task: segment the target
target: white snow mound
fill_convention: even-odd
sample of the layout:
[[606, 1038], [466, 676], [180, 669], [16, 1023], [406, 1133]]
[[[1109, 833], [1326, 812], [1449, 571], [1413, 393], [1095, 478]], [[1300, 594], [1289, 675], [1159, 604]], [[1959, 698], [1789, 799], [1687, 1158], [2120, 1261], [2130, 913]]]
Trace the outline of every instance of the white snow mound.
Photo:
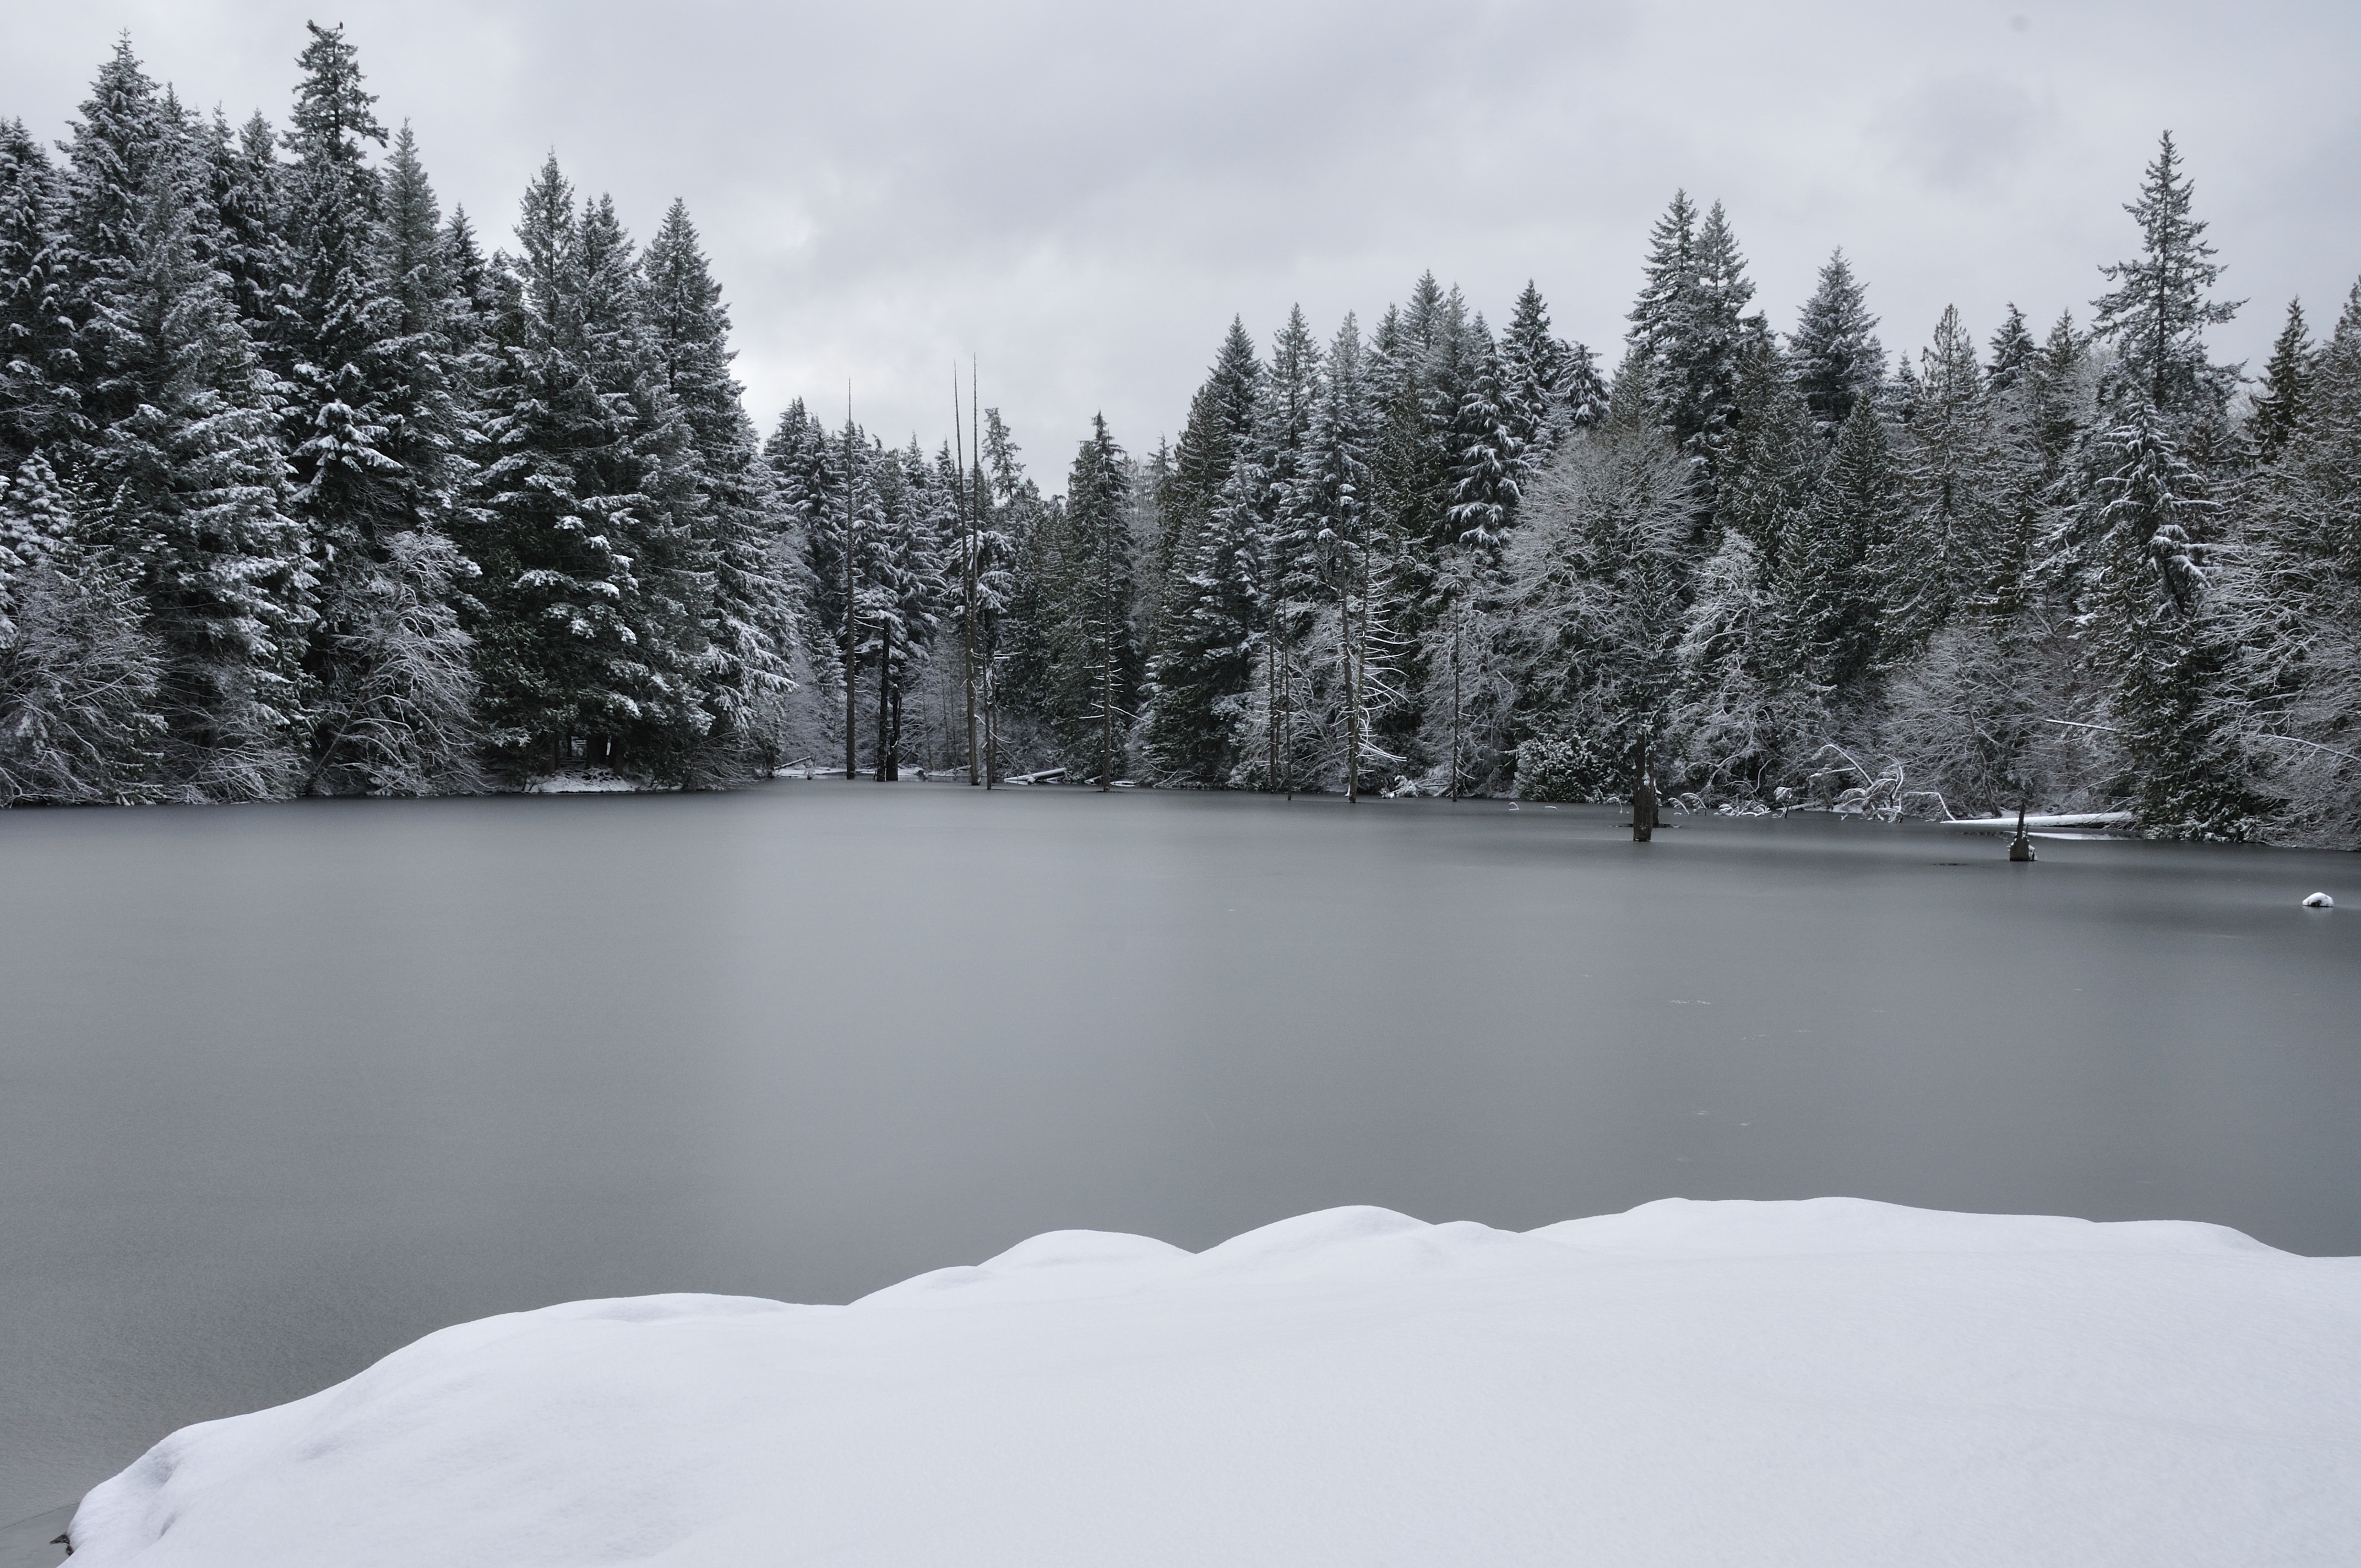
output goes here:
[[180, 1431], [86, 1498], [73, 1520], [74, 1568], [658, 1564], [2349, 1564], [2361, 1562], [2361, 1259], [2303, 1259], [2213, 1226], [1963, 1215], [1827, 1198], [1790, 1203], [1667, 1201], [1520, 1234], [1356, 1207], [1297, 1217], [1195, 1255], [1140, 1237], [1065, 1231], [832, 1308], [693, 1295], [576, 1303], [449, 1328], [305, 1400]]

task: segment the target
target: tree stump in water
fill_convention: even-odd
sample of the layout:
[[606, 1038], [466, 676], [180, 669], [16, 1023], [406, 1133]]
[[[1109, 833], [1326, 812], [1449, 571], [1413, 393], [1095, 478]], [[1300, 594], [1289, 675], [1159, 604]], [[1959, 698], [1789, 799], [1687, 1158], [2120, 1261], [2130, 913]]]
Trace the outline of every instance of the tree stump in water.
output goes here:
[[1651, 842], [1653, 831], [1658, 824], [1657, 795], [1647, 757], [1646, 742], [1644, 737], [1635, 747], [1635, 779], [1632, 795], [1632, 830], [1634, 842]]
[[2016, 834], [2009, 848], [2008, 858], [2012, 863], [2033, 863], [2037, 858], [2026, 829], [2026, 806], [2021, 797], [2019, 818]]

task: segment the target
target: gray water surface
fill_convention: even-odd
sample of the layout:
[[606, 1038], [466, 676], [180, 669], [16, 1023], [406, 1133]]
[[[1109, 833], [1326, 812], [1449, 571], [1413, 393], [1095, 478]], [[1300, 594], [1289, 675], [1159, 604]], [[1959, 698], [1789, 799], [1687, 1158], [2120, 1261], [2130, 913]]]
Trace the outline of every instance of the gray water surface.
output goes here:
[[[2003, 839], [1825, 820], [1685, 823], [1637, 847], [1605, 811], [1446, 804], [844, 784], [780, 783], [750, 793], [0, 814], [0, 1522], [69, 1502], [176, 1426], [300, 1397], [445, 1323], [571, 1299], [679, 1289], [835, 1301], [1062, 1226], [1135, 1230], [1195, 1248], [1284, 1215], [1353, 1201], [1519, 1229], [1670, 1195], [1770, 1198], [1839, 1193], [1952, 1209], [2212, 1220], [2305, 1253], [2361, 1253], [2361, 859], [2250, 850], [2049, 840], [2036, 867], [2006, 865]], [[2297, 907], [2317, 887], [2347, 906], [2324, 916]]]

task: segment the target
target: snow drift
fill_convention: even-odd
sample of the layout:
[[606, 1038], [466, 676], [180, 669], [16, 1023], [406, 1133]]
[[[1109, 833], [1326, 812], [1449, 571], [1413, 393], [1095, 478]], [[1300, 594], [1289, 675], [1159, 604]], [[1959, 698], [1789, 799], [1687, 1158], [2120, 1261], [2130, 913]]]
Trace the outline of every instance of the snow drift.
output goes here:
[[2361, 1259], [2303, 1259], [2213, 1226], [1959, 1215], [1827, 1198], [1795, 1203], [1668, 1201], [1521, 1234], [1345, 1208], [1272, 1224], [1196, 1255], [1137, 1236], [1066, 1231], [833, 1308], [694, 1295], [577, 1303], [451, 1327], [295, 1404], [181, 1430], [86, 1498], [73, 1522], [74, 1568], [474, 1564], [1046, 1564], [2350, 1563], [2361, 1561]]

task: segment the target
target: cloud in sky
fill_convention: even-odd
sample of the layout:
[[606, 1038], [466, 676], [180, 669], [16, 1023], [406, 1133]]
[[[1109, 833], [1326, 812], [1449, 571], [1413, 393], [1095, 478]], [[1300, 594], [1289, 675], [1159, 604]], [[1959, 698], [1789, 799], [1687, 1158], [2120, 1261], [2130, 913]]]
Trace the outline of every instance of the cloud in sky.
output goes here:
[[2361, 207], [2344, 197], [2361, 144], [2351, 82], [2361, 53], [2361, 12], [2342, 5], [1628, 5], [1607, 0], [1439, 6], [1226, 1], [1136, 9], [1069, 4], [831, 7], [737, 4], [347, 4], [338, 14], [276, 0], [102, 0], [72, 7], [1, 0], [0, 110], [59, 137], [117, 31], [192, 103], [283, 118], [306, 15], [346, 22], [388, 123], [411, 120], [445, 203], [464, 203], [489, 241], [504, 240], [525, 181], [552, 148], [579, 189], [609, 192], [642, 236], [675, 194], [687, 199], [729, 294], [751, 411], [765, 427], [798, 394], [834, 415], [850, 378], [862, 421], [891, 440], [947, 428], [951, 362], [980, 356], [984, 386], [1052, 486], [1095, 410], [1136, 449], [1173, 433], [1232, 313], [1263, 339], [1299, 301], [1323, 336], [1349, 308], [1368, 322], [1428, 267], [1498, 320], [1529, 276], [1550, 300], [1559, 328], [1615, 356], [1649, 225], [1677, 186], [1728, 205], [1773, 323], [1789, 325], [1828, 251], [1843, 245], [1896, 347], [1921, 341], [1947, 302], [1987, 333], [2012, 299], [2039, 322], [2088, 305], [2100, 265], [2132, 249], [2127, 201], [2160, 128], [2176, 132], [2246, 314], [2215, 338], [2221, 353], [2259, 360], [2290, 294], [2326, 322], [2361, 269]]

